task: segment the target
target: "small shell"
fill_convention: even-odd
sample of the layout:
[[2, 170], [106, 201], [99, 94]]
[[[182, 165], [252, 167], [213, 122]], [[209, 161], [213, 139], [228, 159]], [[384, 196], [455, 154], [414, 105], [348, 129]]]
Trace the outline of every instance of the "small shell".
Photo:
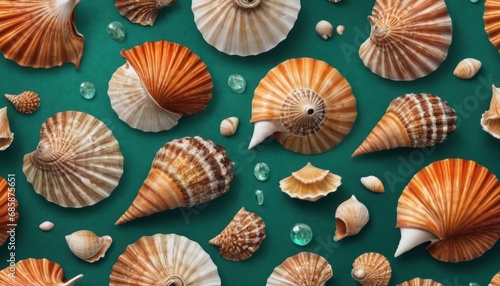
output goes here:
[[54, 228], [54, 223], [53, 223], [49, 221], [44, 221], [46, 222], [41, 223], [39, 226], [40, 229], [44, 231], [49, 231]]
[[115, 0], [115, 5], [120, 14], [128, 19], [133, 23], [138, 23], [144, 26], [153, 26], [157, 16], [160, 10], [165, 7], [173, 5], [177, 0], [143, 0], [139, 1], [133, 0]]
[[500, 286], [500, 270], [492, 279], [489, 285], [487, 286]]
[[112, 238], [107, 235], [100, 237], [91, 231], [87, 230], [79, 230], [69, 235], [65, 236], [66, 241], [70, 249], [73, 254], [81, 259], [91, 263], [96, 261], [105, 256], [105, 252], [107, 251], [110, 246], [112, 242]]
[[355, 235], [366, 225], [369, 220], [369, 214], [368, 210], [365, 205], [358, 201], [353, 194], [352, 197], [339, 205], [335, 213], [335, 219], [336, 229], [334, 237], [334, 241], [338, 241], [345, 237]]
[[220, 127], [220, 131], [221, 135], [225, 136], [229, 136], [233, 135], [236, 131], [238, 126], [239, 120], [237, 117], [231, 117], [224, 119], [221, 123]]
[[327, 40], [333, 36], [334, 29], [332, 25], [332, 24], [325, 20], [322, 20], [318, 22], [315, 28], [316, 33], [324, 40]]
[[12, 217], [12, 194], [13, 193], [9, 192], [10, 187], [8, 183], [4, 178], [0, 177], [0, 246], [4, 244], [10, 236], [9, 230], [11, 229], [11, 225], [15, 225], [17, 222], [19, 214], [18, 211], [18, 200], [14, 197], [14, 214]]
[[369, 190], [373, 192], [382, 193], [384, 192], [384, 186], [381, 180], [378, 178], [374, 176], [368, 176], [366, 177], [362, 177], [360, 180], [363, 185], [364, 186]]
[[356, 280], [363, 286], [386, 286], [389, 282], [392, 274], [392, 270], [390, 264], [388, 260], [384, 255], [374, 252], [369, 252], [361, 255], [356, 258], [353, 264], [352, 268], [351, 276]]
[[341, 2], [341, 0], [327, 0], [332, 3], [337, 3]]
[[500, 88], [498, 88], [493, 85], [492, 88], [492, 97], [489, 110], [485, 111], [483, 114], [480, 122], [483, 129], [494, 137], [500, 140]]
[[268, 279], [266, 286], [300, 285], [303, 286], [323, 286], [333, 275], [333, 271], [331, 266], [325, 258], [316, 254], [308, 252], [302, 252], [286, 259], [283, 263], [276, 267]]
[[498, 24], [500, 20], [500, 6], [498, 0], [486, 0], [484, 6], [484, 12], [483, 17], [485, 30], [488, 34], [489, 40], [496, 48], [500, 53], [500, 27]]
[[409, 280], [411, 281], [406, 281], [400, 284], [397, 284], [397, 286], [444, 286], [443, 284], [436, 282], [431, 279], [413, 278], [415, 279]]
[[343, 35], [343, 34], [345, 30], [345, 26], [343, 25], [338, 25], [336, 28], [337, 34], [342, 35]]
[[14, 133], [11, 132], [8, 118], [7, 113], [7, 107], [3, 107], [5, 108], [0, 108], [0, 151], [2, 151], [6, 149], [10, 146], [13, 141], [14, 137]]
[[482, 63], [478, 60], [471, 58], [466, 58], [459, 62], [459, 63], [456, 67], [453, 73], [456, 76], [462, 79], [469, 79], [471, 78], [478, 72], [482, 65]]
[[36, 111], [40, 105], [41, 100], [40, 99], [37, 93], [30, 91], [26, 91], [18, 95], [5, 94], [5, 96], [14, 106], [17, 111], [24, 114], [30, 114]]

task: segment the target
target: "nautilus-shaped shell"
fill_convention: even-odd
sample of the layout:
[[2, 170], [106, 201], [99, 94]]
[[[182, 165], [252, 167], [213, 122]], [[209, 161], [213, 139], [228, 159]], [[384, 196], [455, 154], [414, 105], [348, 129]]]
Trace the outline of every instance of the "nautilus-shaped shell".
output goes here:
[[384, 115], [360, 146], [355, 151], [351, 156], [356, 156], [368, 153], [400, 147], [423, 147], [432, 146], [445, 140], [456, 128], [456, 115], [455, 110], [448, 105], [447, 102], [434, 95], [422, 93], [420, 94], [407, 94], [392, 100]]
[[459, 62], [459, 63], [454, 70], [453, 74], [458, 77], [464, 79], [469, 79], [473, 77], [479, 70], [481, 68], [482, 64], [479, 60], [472, 58], [466, 58]]
[[333, 271], [331, 266], [326, 259], [319, 255], [308, 252], [302, 252], [286, 259], [283, 263], [276, 267], [268, 279], [266, 286], [293, 286], [297, 285], [304, 286], [323, 286], [329, 279], [333, 277]]
[[378, 178], [374, 176], [370, 175], [371, 176], [362, 177], [360, 180], [364, 187], [373, 192], [379, 193], [383, 193], [384, 191], [384, 186], [381, 180]]
[[276, 46], [285, 39], [294, 25], [301, 7], [299, 0], [192, 0], [192, 9], [196, 25], [206, 42], [213, 46], [218, 50], [227, 54], [243, 56], [256, 55], [270, 50]]
[[123, 172], [123, 157], [118, 143], [111, 131], [105, 124], [96, 118], [86, 113], [75, 111], [66, 111], [57, 113], [50, 117], [42, 124], [40, 132], [40, 140], [36, 150], [24, 156], [23, 171], [27, 179], [33, 186], [34, 190], [49, 201], [64, 207], [70, 207], [77, 208], [92, 205], [108, 197], [118, 184]]
[[0, 151], [6, 150], [11, 144], [13, 141], [14, 137], [14, 133], [11, 132], [9, 120], [7, 114], [7, 107], [2, 107], [4, 108], [0, 108]]
[[132, 204], [121, 217], [114, 224], [122, 224], [137, 218], [147, 216], [155, 213], [180, 207], [192, 207], [213, 200], [228, 191], [233, 177], [233, 169], [234, 163], [227, 156], [225, 149], [217, 145], [212, 141], [196, 136], [173, 140], [164, 144], [156, 154], [149, 173]]
[[457, 262], [471, 260], [480, 256], [494, 245], [500, 236], [500, 184], [497, 178], [489, 170], [473, 161], [458, 159], [448, 159], [435, 162], [419, 171], [404, 189], [398, 201], [396, 226], [401, 232], [401, 239], [395, 254], [396, 257], [424, 242], [431, 241], [427, 249], [434, 258], [447, 262]]
[[385, 256], [379, 253], [373, 252], [369, 252], [361, 255], [356, 258], [353, 264], [352, 269], [351, 276], [363, 286], [387, 286], [391, 278], [392, 273], [392, 269], [388, 260]]
[[135, 0], [115, 0], [115, 5], [120, 14], [128, 19], [133, 23], [137, 23], [146, 26], [153, 26], [157, 16], [160, 10], [165, 7], [173, 5], [177, 0], [143, 0], [139, 1]]
[[304, 154], [315, 154], [324, 152], [336, 146], [349, 132], [357, 116], [356, 107], [356, 100], [353, 95], [351, 87], [347, 81], [336, 69], [325, 62], [311, 58], [298, 58], [288, 60], [271, 69], [261, 81], [256, 89], [252, 103], [252, 115], [251, 122], [255, 123], [253, 136], [248, 148], [252, 148], [271, 135], [287, 149]]
[[497, 49], [500, 53], [500, 27], [498, 24], [500, 21], [500, 0], [486, 0], [484, 6], [484, 13], [483, 18], [485, 26], [485, 29], [488, 35], [490, 41]]
[[83, 260], [91, 263], [96, 261], [105, 256], [106, 251], [108, 250], [112, 242], [112, 238], [107, 235], [100, 237], [91, 231], [87, 230], [80, 230], [66, 236], [65, 237], [66, 241], [72, 253], [79, 258]]
[[0, 177], [0, 245], [3, 245], [9, 238], [11, 234], [11, 228], [16, 226], [19, 213], [18, 212], [18, 204], [17, 200], [15, 196], [15, 190], [10, 188], [8, 182], [4, 178]]
[[36, 93], [32, 91], [26, 91], [19, 94], [17, 95], [5, 94], [5, 96], [14, 106], [17, 111], [24, 114], [30, 114], [36, 111], [40, 105], [41, 101], [37, 93]]
[[187, 48], [175, 43], [164, 41], [148, 42], [128, 50], [122, 50], [121, 55], [128, 61], [114, 72], [110, 80], [108, 92], [112, 107], [121, 119], [132, 127], [145, 131], [156, 132], [169, 129], [176, 125], [180, 117], [201, 112], [205, 109], [212, 96], [212, 80], [206, 66], [200, 58]]
[[482, 117], [480, 123], [484, 131], [488, 132], [489, 134], [498, 139], [500, 139], [500, 88], [498, 88], [493, 85], [492, 88], [492, 98], [490, 102], [490, 108], [482, 114]]
[[362, 228], [366, 225], [369, 220], [369, 212], [366, 206], [362, 203], [352, 194], [351, 198], [345, 201], [338, 206], [335, 213], [335, 220], [336, 228], [334, 238], [335, 241], [338, 241], [345, 237], [355, 235], [360, 232]]
[[397, 284], [397, 286], [444, 286], [444, 285], [435, 281], [431, 279], [415, 278], [413, 279], [408, 281], [402, 282], [404, 283]]
[[500, 270], [492, 279], [489, 285], [487, 286], [500, 286]]
[[377, 0], [371, 14], [368, 19], [371, 24], [371, 35], [360, 47], [359, 54], [364, 64], [373, 72], [384, 78], [395, 80], [412, 80], [423, 77], [437, 69], [447, 56], [452, 39], [452, 23], [445, 2], [441, 0]]

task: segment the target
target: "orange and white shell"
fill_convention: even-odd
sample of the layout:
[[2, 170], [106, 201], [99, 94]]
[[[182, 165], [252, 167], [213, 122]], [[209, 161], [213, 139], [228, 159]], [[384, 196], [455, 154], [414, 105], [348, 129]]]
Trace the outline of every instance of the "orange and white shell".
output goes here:
[[455, 69], [454, 70], [453, 74], [457, 77], [463, 79], [469, 79], [471, 78], [478, 72], [482, 65], [481, 61], [478, 60], [473, 58], [466, 58], [459, 62]]
[[489, 285], [487, 286], [500, 286], [500, 270], [492, 279]]
[[18, 202], [15, 196], [14, 190], [11, 189], [9, 183], [4, 178], [0, 177], [0, 245], [2, 245], [9, 239], [11, 227], [16, 225], [19, 216], [18, 209]]
[[112, 242], [112, 238], [107, 235], [100, 237], [91, 231], [87, 230], [80, 230], [65, 236], [65, 238], [69, 248], [74, 255], [83, 260], [91, 263], [96, 261], [105, 256], [105, 254]]
[[241, 261], [250, 258], [259, 248], [266, 236], [265, 228], [265, 224], [261, 217], [254, 213], [246, 211], [244, 208], [241, 208], [221, 233], [209, 241], [210, 244], [220, 247], [220, 252], [221, 256], [230, 261]]
[[490, 41], [497, 49], [500, 53], [500, 27], [498, 24], [500, 21], [500, 0], [486, 0], [484, 6], [484, 13], [483, 18], [485, 26], [485, 30], [488, 35]]
[[388, 260], [385, 256], [379, 253], [373, 252], [369, 252], [361, 255], [356, 258], [352, 266], [351, 276], [363, 286], [387, 286], [391, 278], [392, 274], [392, 269]]
[[381, 180], [375, 176], [371, 175], [370, 176], [362, 177], [360, 180], [364, 187], [373, 192], [379, 193], [383, 193], [385, 189], [384, 190], [384, 186]]
[[108, 197], [118, 184], [123, 172], [123, 157], [118, 143], [111, 131], [103, 122], [89, 114], [77, 111], [66, 111], [57, 113], [50, 117], [42, 124], [40, 132], [40, 140], [36, 150], [24, 156], [23, 171], [27, 179], [33, 186], [34, 190], [49, 201], [61, 206], [77, 208], [92, 205]]
[[202, 286], [220, 286], [221, 282], [217, 268], [210, 257], [202, 248], [198, 243], [187, 238], [176, 234], [157, 234], [150, 236], [144, 236], [132, 244], [128, 245], [125, 250], [118, 258], [112, 269], [109, 286], [160, 285], [179, 285]]
[[432, 163], [418, 172], [404, 189], [398, 201], [396, 226], [401, 232], [401, 239], [395, 254], [396, 257], [422, 243], [430, 241], [427, 249], [434, 258], [447, 262], [454, 262], [467, 261], [479, 257], [493, 246], [500, 236], [500, 182], [489, 170], [473, 161], [461, 159], [447, 159]]
[[192, 11], [194, 15], [194, 20], [198, 29], [207, 43], [213, 46], [218, 50], [227, 54], [243, 56], [256, 55], [270, 50], [276, 46], [285, 39], [294, 25], [301, 7], [300, 0], [275, 0], [271, 1], [265, 0], [192, 0]]
[[0, 151], [6, 150], [12, 143], [14, 138], [14, 133], [11, 132], [9, 120], [7, 114], [7, 107], [2, 107], [4, 108], [0, 108]]
[[333, 271], [331, 266], [326, 259], [319, 255], [308, 252], [302, 252], [287, 258], [283, 263], [276, 267], [270, 276], [267, 281], [266, 286], [300, 285], [317, 286], [323, 286], [329, 279], [333, 277]]
[[351, 87], [347, 81], [336, 69], [325, 62], [311, 58], [298, 58], [285, 61], [269, 71], [256, 88], [252, 102], [252, 113], [251, 122], [255, 123], [253, 136], [248, 148], [252, 148], [271, 135], [287, 149], [304, 154], [315, 154], [325, 152], [337, 145], [349, 132], [357, 116], [356, 103]]
[[359, 54], [365, 66], [382, 77], [393, 80], [412, 80], [423, 77], [437, 69], [447, 56], [452, 39], [452, 23], [444, 0], [377, 0], [371, 14], [368, 19], [371, 24], [371, 35], [360, 47]]
[[128, 61], [114, 72], [110, 80], [108, 92], [112, 107], [121, 119], [132, 127], [144, 131], [156, 132], [169, 129], [176, 125], [181, 116], [199, 113], [205, 109], [212, 96], [212, 81], [211, 76], [202, 60], [189, 49], [176, 43], [164, 41], [148, 42], [128, 50], [122, 50], [121, 55]]
[[30, 114], [36, 111], [40, 105], [41, 101], [37, 93], [36, 93], [32, 91], [26, 91], [18, 95], [5, 94], [5, 96], [14, 106], [17, 111], [24, 114]]
[[444, 285], [435, 281], [431, 279], [415, 278], [413, 279], [408, 281], [402, 282], [404, 283], [397, 284], [397, 286], [444, 286]]
[[9, 0], [0, 0], [0, 7], [0, 49], [6, 58], [15, 61], [20, 65], [38, 68], [49, 68], [55, 66], [60, 66], [64, 63], [70, 62], [78, 69], [83, 54], [84, 38], [77, 30], [74, 24], [74, 11], [80, 0], [27, 0], [23, 1]]
[[336, 228], [334, 237], [334, 241], [338, 241], [345, 237], [355, 235], [360, 232], [362, 228], [366, 225], [369, 220], [369, 212], [366, 206], [362, 203], [352, 194], [351, 198], [345, 201], [338, 206], [335, 213], [335, 220]]
[[120, 14], [128, 19], [133, 23], [137, 23], [146, 26], [153, 26], [159, 12], [162, 8], [173, 5], [177, 0], [143, 0], [139, 1], [133, 0], [115, 0], [115, 5]]
[[482, 117], [480, 123], [484, 131], [488, 132], [489, 134], [498, 139], [500, 139], [500, 88], [498, 88], [493, 85], [492, 88], [492, 98], [490, 102], [490, 108], [482, 114]]

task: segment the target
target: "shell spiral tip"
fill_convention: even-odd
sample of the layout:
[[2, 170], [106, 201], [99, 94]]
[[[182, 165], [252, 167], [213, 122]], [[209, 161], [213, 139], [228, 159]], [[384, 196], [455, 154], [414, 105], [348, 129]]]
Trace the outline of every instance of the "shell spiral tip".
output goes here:
[[398, 247], [393, 257], [397, 257], [406, 252], [423, 243], [428, 241], [433, 242], [439, 240], [437, 236], [427, 231], [421, 229], [409, 228], [401, 228], [401, 239], [399, 243]]
[[251, 149], [262, 142], [268, 137], [276, 132], [284, 132], [285, 130], [282, 126], [279, 121], [273, 120], [266, 120], [264, 121], [259, 121], [255, 123], [253, 136], [252, 136], [248, 149]]
[[76, 282], [77, 282], [83, 278], [84, 277], [83, 274], [80, 274], [76, 276], [75, 277], [68, 281], [63, 284], [60, 285], [62, 286], [72, 286], [76, 284]]

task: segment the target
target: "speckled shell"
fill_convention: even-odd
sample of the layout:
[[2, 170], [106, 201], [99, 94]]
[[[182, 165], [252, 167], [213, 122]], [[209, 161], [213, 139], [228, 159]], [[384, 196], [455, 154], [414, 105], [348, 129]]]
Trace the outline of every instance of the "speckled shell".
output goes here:
[[208, 140], [196, 136], [173, 140], [163, 145], [157, 153], [154, 159], [149, 173], [132, 204], [115, 224], [122, 224], [137, 218], [147, 216], [155, 213], [180, 207], [192, 207], [213, 200], [228, 191], [233, 177], [233, 169], [234, 163], [227, 156], [225, 149]]
[[296, 285], [305, 286], [323, 286], [333, 275], [333, 271], [331, 266], [325, 258], [316, 254], [308, 252], [302, 252], [286, 259], [283, 263], [276, 267], [269, 278], [268, 278], [266, 286], [298, 286]]
[[414, 279], [407, 281], [397, 285], [398, 286], [444, 286], [443, 284], [436, 282], [431, 279], [414, 278]]
[[445, 140], [456, 128], [456, 112], [445, 101], [435, 95], [422, 93], [423, 94], [409, 94], [398, 97], [392, 101], [387, 109], [385, 114], [373, 129], [369, 135], [355, 151], [352, 156], [356, 156], [368, 153], [400, 147], [423, 147], [432, 146]]
[[159, 12], [162, 8], [173, 5], [177, 0], [143, 0], [139, 1], [135, 0], [115, 0], [115, 5], [118, 10], [120, 14], [128, 19], [133, 23], [137, 23], [146, 26], [153, 26]]
[[4, 108], [0, 108], [0, 151], [6, 150], [12, 143], [14, 138], [14, 133], [11, 132], [9, 120], [7, 114], [7, 107], [2, 107]]
[[108, 197], [118, 184], [123, 172], [123, 157], [118, 143], [111, 131], [105, 124], [96, 118], [86, 113], [75, 111], [67, 111], [57, 113], [49, 118], [42, 124], [40, 132], [40, 140], [36, 150], [24, 156], [23, 171], [28, 181], [32, 184], [35, 191], [43, 196], [49, 201], [64, 207], [78, 208], [92, 205]]
[[466, 58], [459, 62], [459, 63], [454, 70], [453, 74], [458, 77], [464, 79], [469, 79], [473, 77], [479, 70], [481, 68], [482, 64], [479, 60], [472, 58]]
[[74, 255], [83, 260], [91, 263], [96, 261], [105, 256], [105, 254], [112, 242], [112, 238], [107, 235], [100, 237], [91, 231], [87, 230], [80, 230], [65, 236], [65, 238], [69, 248]]
[[485, 26], [485, 29], [488, 35], [490, 41], [497, 49], [500, 53], [500, 27], [498, 24], [500, 21], [500, 0], [486, 0], [484, 6], [484, 13], [483, 18]]
[[352, 266], [353, 268], [351, 274], [354, 279], [364, 286], [387, 286], [391, 278], [392, 273], [392, 269], [388, 260], [385, 256], [379, 253], [373, 252], [369, 252], [361, 255], [356, 258]]
[[490, 286], [500, 286], [500, 270], [492, 279], [489, 285]]
[[364, 64], [373, 72], [385, 78], [393, 80], [413, 80], [425, 76], [437, 69], [447, 56], [452, 39], [452, 23], [445, 2], [441, 0], [377, 0], [372, 12], [372, 16], [367, 17], [371, 24], [371, 35], [360, 47], [359, 54]]
[[360, 180], [363, 185], [364, 186], [369, 190], [373, 192], [380, 193], [384, 192], [384, 186], [381, 180], [378, 178], [374, 176], [368, 176], [366, 177], [362, 177]]
[[18, 210], [18, 202], [15, 196], [15, 193], [9, 191], [10, 188], [8, 182], [4, 178], [0, 177], [0, 245], [4, 244], [10, 236], [9, 229], [17, 224], [17, 220], [19, 215]]
[[236, 131], [239, 123], [239, 119], [236, 117], [231, 117], [224, 119], [221, 123], [220, 127], [220, 131], [221, 135], [225, 136], [229, 136], [233, 135]]
[[345, 201], [338, 206], [335, 213], [335, 219], [336, 229], [334, 237], [334, 241], [338, 241], [346, 237], [355, 235], [360, 232], [362, 228], [366, 225], [369, 220], [369, 212], [366, 206], [362, 203], [352, 194], [351, 198]]
[[17, 111], [24, 114], [30, 114], [36, 111], [40, 105], [41, 101], [37, 93], [36, 93], [32, 91], [26, 91], [18, 95], [5, 94], [5, 96], [14, 106]]
[[498, 88], [493, 85], [492, 88], [492, 97], [489, 110], [485, 111], [482, 116], [480, 123], [484, 131], [488, 132], [489, 134], [498, 139], [500, 139], [500, 88]]

